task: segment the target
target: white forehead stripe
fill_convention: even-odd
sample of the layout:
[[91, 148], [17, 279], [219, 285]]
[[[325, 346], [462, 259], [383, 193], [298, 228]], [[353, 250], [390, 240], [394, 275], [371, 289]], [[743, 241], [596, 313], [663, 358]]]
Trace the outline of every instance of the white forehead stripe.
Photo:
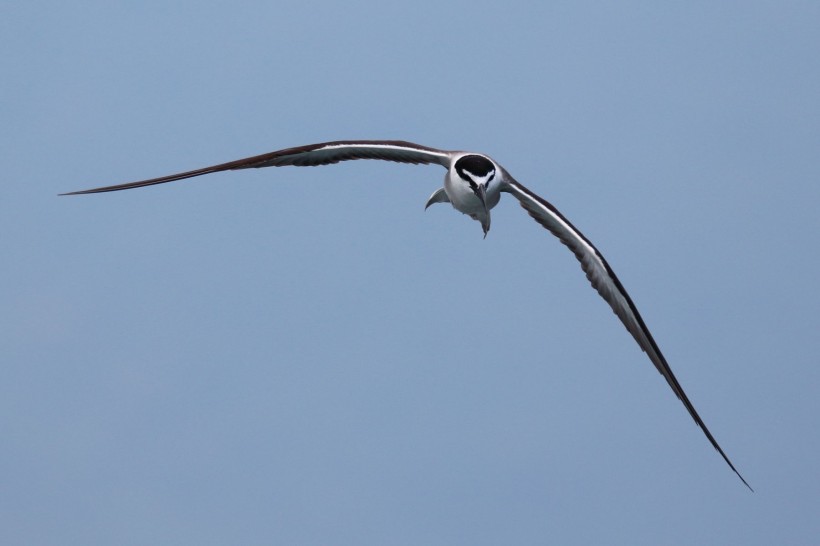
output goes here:
[[472, 179], [475, 183], [480, 184], [484, 184], [488, 183], [490, 179], [495, 175], [495, 169], [491, 169], [487, 174], [483, 176], [479, 176], [465, 169], [461, 170]]

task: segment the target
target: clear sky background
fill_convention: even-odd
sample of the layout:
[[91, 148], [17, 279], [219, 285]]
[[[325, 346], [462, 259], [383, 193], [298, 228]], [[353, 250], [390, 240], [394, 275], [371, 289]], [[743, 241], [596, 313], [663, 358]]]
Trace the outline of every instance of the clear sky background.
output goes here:
[[[815, 544], [820, 533], [820, 371], [820, 5], [816, 2], [259, 2], [6, 2], [0, 9], [0, 140], [4, 170], [0, 208], [0, 544], [262, 544], [439, 545], [464, 544]], [[444, 176], [442, 168], [358, 161], [332, 167], [234, 172], [117, 194], [57, 198], [59, 192], [152, 177], [305, 143], [358, 138], [404, 139], [435, 147], [484, 151], [568, 216], [602, 251], [626, 286], [697, 409], [756, 493], [750, 493], [720, 458], [614, 315], [588, 284], [573, 256], [508, 197], [495, 209], [491, 234], [447, 206], [422, 207]]]

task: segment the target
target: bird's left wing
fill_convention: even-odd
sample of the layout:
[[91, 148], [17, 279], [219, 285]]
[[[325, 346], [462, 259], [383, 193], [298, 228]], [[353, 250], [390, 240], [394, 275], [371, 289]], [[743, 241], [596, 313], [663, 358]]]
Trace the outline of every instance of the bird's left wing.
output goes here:
[[151, 179], [72, 192], [61, 195], [72, 195], [108, 192], [135, 188], [165, 183], [223, 171], [253, 168], [288, 166], [312, 166], [327, 165], [349, 160], [366, 159], [373, 159], [415, 164], [439, 164], [448, 168], [452, 153], [404, 141], [389, 141], [361, 140], [359, 141], [335, 141], [285, 149], [198, 169]]
[[522, 185], [505, 172], [503, 190], [511, 194], [518, 199], [522, 207], [540, 224], [554, 235], [574, 253], [591, 284], [609, 305], [641, 348], [646, 353], [713, 446], [748, 488], [752, 489], [734, 466], [708, 429], [679, 383], [629, 295], [607, 262], [594, 245], [551, 204]]

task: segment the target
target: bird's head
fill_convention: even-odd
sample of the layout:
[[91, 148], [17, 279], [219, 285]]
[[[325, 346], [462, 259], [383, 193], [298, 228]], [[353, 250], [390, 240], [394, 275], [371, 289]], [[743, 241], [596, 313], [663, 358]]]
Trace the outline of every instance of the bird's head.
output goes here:
[[479, 155], [471, 154], [459, 158], [454, 165], [454, 169], [459, 179], [473, 192], [480, 202], [482, 210], [477, 211], [476, 215], [471, 215], [477, 220], [481, 222], [485, 238], [490, 226], [490, 219], [489, 208], [487, 202], [487, 189], [496, 176], [496, 167], [494, 163], [486, 157]]

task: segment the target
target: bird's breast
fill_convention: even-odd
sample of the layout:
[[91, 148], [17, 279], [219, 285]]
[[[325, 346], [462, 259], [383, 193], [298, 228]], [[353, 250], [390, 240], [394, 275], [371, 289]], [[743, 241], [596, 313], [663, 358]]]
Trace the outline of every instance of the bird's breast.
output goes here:
[[[445, 179], [444, 188], [451, 203], [455, 209], [465, 214], [472, 215], [484, 213], [484, 206], [479, 198], [472, 189], [469, 184], [459, 179], [455, 179], [448, 175]], [[491, 209], [498, 204], [500, 197], [499, 186], [496, 184], [491, 184], [488, 189], [485, 198], [487, 210]]]

